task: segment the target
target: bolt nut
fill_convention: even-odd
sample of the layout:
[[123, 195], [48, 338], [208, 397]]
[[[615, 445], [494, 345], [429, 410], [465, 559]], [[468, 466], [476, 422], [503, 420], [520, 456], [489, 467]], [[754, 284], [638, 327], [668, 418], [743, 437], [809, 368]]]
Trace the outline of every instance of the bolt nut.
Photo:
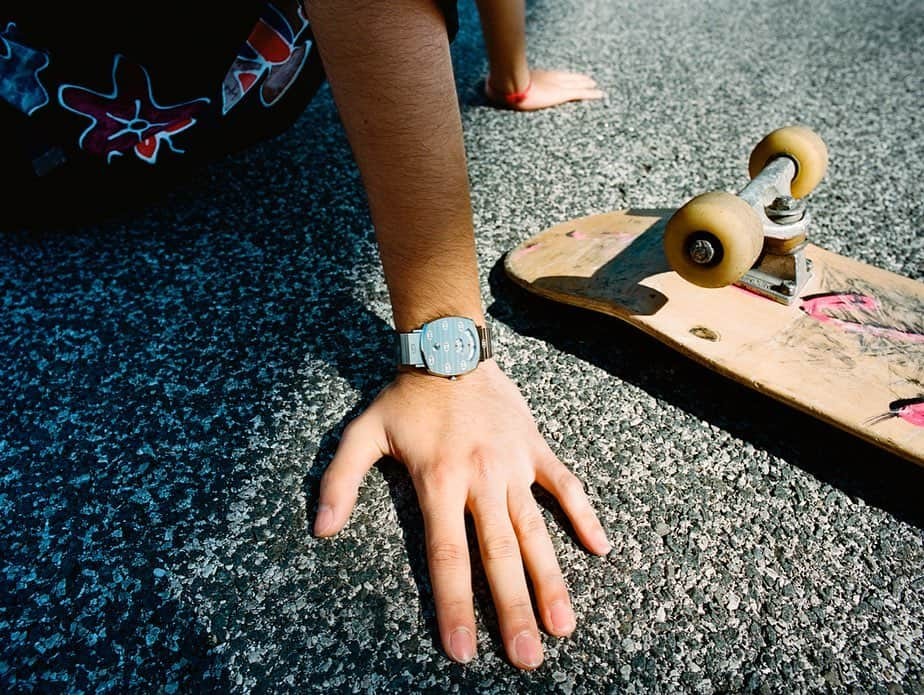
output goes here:
[[804, 201], [790, 196], [780, 196], [772, 201], [772, 203], [764, 209], [769, 219], [778, 223], [790, 223], [798, 221], [804, 217], [806, 208]]
[[712, 245], [706, 239], [697, 239], [690, 245], [689, 252], [691, 259], [695, 262], [699, 264], [705, 265], [711, 262], [715, 256], [715, 250]]

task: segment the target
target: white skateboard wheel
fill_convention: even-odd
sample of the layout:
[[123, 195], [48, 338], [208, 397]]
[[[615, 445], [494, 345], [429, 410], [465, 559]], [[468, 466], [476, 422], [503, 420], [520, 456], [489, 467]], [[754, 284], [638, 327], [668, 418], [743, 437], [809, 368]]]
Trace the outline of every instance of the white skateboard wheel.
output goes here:
[[782, 155], [788, 156], [795, 161], [797, 170], [791, 185], [792, 195], [796, 198], [801, 198], [809, 194], [823, 178], [827, 170], [828, 158], [827, 148], [820, 136], [806, 126], [792, 125], [775, 130], [762, 139], [752, 152], [749, 161], [749, 176], [754, 179], [772, 158]]
[[664, 234], [664, 251], [670, 265], [681, 277], [698, 286], [710, 288], [724, 287], [740, 279], [755, 263], [763, 247], [763, 229], [759, 216], [747, 203], [731, 193], [717, 191], [703, 194], [692, 199], [677, 211], [667, 223]]

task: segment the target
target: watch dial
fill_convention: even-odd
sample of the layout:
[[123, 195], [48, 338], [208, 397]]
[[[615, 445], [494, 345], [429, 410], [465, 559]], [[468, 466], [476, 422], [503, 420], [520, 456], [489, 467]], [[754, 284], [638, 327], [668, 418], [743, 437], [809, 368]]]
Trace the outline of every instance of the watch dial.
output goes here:
[[444, 376], [461, 375], [477, 367], [479, 355], [477, 330], [473, 321], [467, 318], [446, 317], [425, 325], [421, 339], [421, 351], [429, 371]]

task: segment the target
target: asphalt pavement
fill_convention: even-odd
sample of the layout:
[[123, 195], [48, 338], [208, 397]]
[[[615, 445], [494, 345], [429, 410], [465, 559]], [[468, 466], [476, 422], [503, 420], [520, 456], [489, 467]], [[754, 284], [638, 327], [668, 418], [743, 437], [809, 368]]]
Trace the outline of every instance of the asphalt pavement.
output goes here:
[[349, 526], [335, 539], [316, 541], [310, 533], [320, 477], [345, 426], [389, 379], [390, 307], [359, 178], [326, 86], [290, 131], [197, 172], [160, 200], [104, 222], [0, 235], [0, 682], [6, 692], [463, 692], [662, 693], [924, 692], [924, 471], [718, 376], [619, 322], [530, 298], [503, 277], [502, 255], [528, 236], [567, 218], [629, 207], [672, 207], [705, 190], [741, 188], [751, 147], [769, 130], [796, 121], [816, 129], [830, 146], [830, 173], [810, 199], [816, 244], [924, 281], [924, 5], [913, 0], [857, 2], [538, 0], [529, 3], [529, 55], [533, 66], [590, 72], [608, 99], [529, 114], [489, 109], [478, 94], [486, 63], [473, 2], [465, 0], [453, 54], [465, 132], [485, 302], [495, 333], [498, 363], [519, 383], [547, 440], [584, 482], [614, 545], [606, 559], [583, 551], [553, 501], [540, 495], [579, 620], [571, 639], [545, 638], [546, 662], [533, 673], [519, 672], [506, 661], [482, 568], [473, 566], [480, 656], [466, 668], [446, 660], [438, 642], [419, 511], [404, 468], [386, 460], [369, 472]]

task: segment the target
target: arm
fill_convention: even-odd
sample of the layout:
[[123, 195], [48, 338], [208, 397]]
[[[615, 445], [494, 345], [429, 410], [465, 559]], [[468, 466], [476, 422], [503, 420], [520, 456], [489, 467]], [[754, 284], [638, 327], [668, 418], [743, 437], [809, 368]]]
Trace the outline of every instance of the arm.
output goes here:
[[523, 92], [528, 86], [531, 79], [526, 50], [525, 0], [476, 0], [480, 23], [490, 68], [486, 82], [497, 94], [503, 94]]
[[425, 0], [380, 3], [366, 2], [355, 3], [309, 0], [310, 19], [336, 103], [364, 182], [398, 330], [407, 331], [436, 316], [457, 313], [481, 320], [482, 312], [461, 121], [449, 55], [445, 22], [435, 3]]
[[[508, 655], [518, 667], [533, 668], [542, 661], [542, 649], [523, 570], [524, 561], [532, 576], [542, 617], [549, 631], [564, 636], [574, 628], [574, 616], [548, 533], [529, 487], [536, 480], [558, 497], [583, 542], [598, 553], [609, 551], [608, 543], [579, 482], [549, 450], [516, 388], [491, 359], [455, 382], [416, 372], [402, 372], [345, 431], [337, 451], [322, 480], [314, 534], [331, 536], [346, 524], [364, 474], [380, 457], [391, 456], [405, 463], [414, 483], [425, 524], [430, 573], [442, 643], [450, 656], [465, 663], [476, 651], [469, 556], [464, 521], [466, 510], [474, 517], [481, 553]], [[445, 25], [436, 5], [429, 0], [396, 0], [386, 3], [339, 0], [310, 0], [309, 15], [335, 99], [366, 188], [397, 328], [406, 331], [440, 315], [459, 314], [481, 320], [482, 313], [462, 130]]]
[[597, 89], [595, 81], [587, 75], [558, 71], [530, 70], [526, 54], [525, 0], [476, 0], [489, 64], [489, 73], [485, 81], [485, 95], [494, 104], [520, 110], [536, 110], [561, 104], [570, 101], [602, 98], [603, 93]]

